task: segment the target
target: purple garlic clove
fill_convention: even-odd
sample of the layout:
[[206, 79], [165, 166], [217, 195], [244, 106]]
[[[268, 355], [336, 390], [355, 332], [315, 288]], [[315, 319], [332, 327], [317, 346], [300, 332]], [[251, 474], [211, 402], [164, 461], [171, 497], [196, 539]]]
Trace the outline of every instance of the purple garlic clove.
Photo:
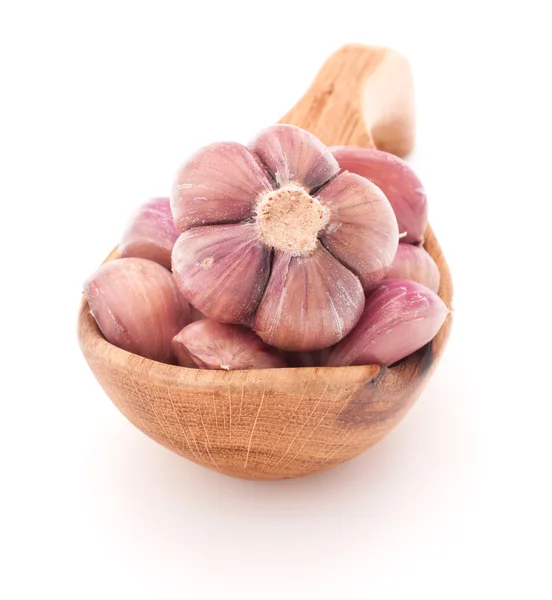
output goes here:
[[432, 340], [440, 329], [450, 311], [438, 295], [421, 284], [412, 281], [396, 279], [389, 279], [383, 281], [368, 297], [364, 311], [359, 322], [352, 332], [332, 349], [327, 362], [327, 366], [340, 366], [377, 364], [389, 366], [414, 352]]
[[268, 174], [257, 157], [243, 145], [232, 142], [221, 142], [212, 144], [197, 151], [178, 171], [171, 198], [171, 206], [175, 223], [182, 232], [195, 226], [238, 222], [251, 217], [254, 207], [254, 203], [258, 195], [272, 189], [272, 183]]
[[292, 183], [299, 184], [309, 191], [317, 188], [329, 181], [339, 170], [339, 165], [324, 144], [308, 131], [291, 125], [279, 124], [268, 127], [259, 133], [250, 146], [264, 164], [279, 188]]
[[[257, 310], [253, 328], [265, 342], [283, 350], [311, 351], [329, 347], [344, 337], [355, 325], [360, 317], [364, 304], [364, 293], [359, 279], [341, 264], [326, 250], [319, 243], [314, 253], [306, 258], [292, 256], [276, 250], [270, 279], [261, 302]], [[317, 316], [309, 320], [308, 314]]]
[[401, 234], [407, 233], [401, 241], [407, 243], [417, 244], [423, 242], [427, 221], [428, 208], [426, 194], [419, 179], [406, 162], [394, 155], [380, 150], [348, 146], [337, 146], [329, 149], [338, 162], [341, 169], [355, 173], [370, 180], [381, 189], [389, 201], [395, 213]]
[[240, 325], [219, 323], [210, 319], [205, 319], [189, 324], [173, 338], [173, 346], [178, 362], [182, 366], [193, 368], [235, 370], [272, 368], [285, 367], [286, 363], [281, 354], [275, 349], [267, 345], [249, 329]]
[[437, 293], [440, 285], [440, 272], [434, 260], [424, 248], [404, 243], [400, 243], [392, 266], [387, 275], [388, 279], [406, 279], [418, 282]]
[[190, 312], [189, 305], [180, 293], [170, 272], [155, 262], [140, 258], [122, 258], [104, 264], [84, 283], [84, 291], [91, 312], [107, 341], [125, 350], [156, 361], [173, 364], [174, 358], [171, 342], [173, 337], [186, 325], [190, 322]]
[[260, 243], [257, 227], [252, 222], [233, 225], [217, 225], [192, 228], [182, 234], [177, 241], [173, 251], [173, 274], [182, 293], [193, 306], [206, 316], [222, 322], [248, 324], [262, 296], [270, 270], [270, 254], [268, 249]]
[[148, 201], [139, 207], [131, 219], [119, 243], [119, 253], [121, 257], [138, 257], [148, 259], [158, 263], [167, 269], [171, 270], [171, 255], [173, 247], [180, 233], [175, 224], [172, 215], [169, 198], [155, 198]]
[[320, 236], [320, 240], [333, 255], [358, 276], [365, 289], [370, 289], [384, 278], [392, 264], [399, 241], [399, 232], [396, 218], [389, 202], [381, 190], [371, 182], [364, 178], [352, 173], [342, 173], [324, 186], [317, 197], [323, 205], [331, 206], [331, 215], [327, 226]]

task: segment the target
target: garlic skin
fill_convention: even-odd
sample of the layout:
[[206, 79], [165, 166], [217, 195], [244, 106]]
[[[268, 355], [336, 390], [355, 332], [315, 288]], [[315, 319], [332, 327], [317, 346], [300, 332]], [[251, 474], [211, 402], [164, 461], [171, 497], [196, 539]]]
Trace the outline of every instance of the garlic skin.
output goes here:
[[[355, 326], [361, 316], [364, 303], [364, 293], [359, 279], [335, 259], [323, 246], [319, 243], [313, 255], [305, 259], [280, 252], [275, 252], [270, 280], [256, 314], [253, 328], [264, 341], [283, 350], [306, 351], [327, 348], [340, 339]], [[341, 310], [337, 312], [334, 299], [341, 303]], [[316, 318], [308, 319], [309, 314], [316, 315]]]
[[146, 358], [165, 363], [174, 364], [175, 360], [172, 347], [172, 338], [186, 325], [190, 322], [190, 306], [180, 293], [170, 272], [158, 264], [150, 260], [139, 258], [122, 258], [103, 264], [84, 284], [84, 292], [89, 305], [90, 311], [107, 341], [118, 347]]
[[[366, 181], [358, 175], [350, 173], [344, 173], [337, 177], [321, 190], [318, 196], [323, 203], [327, 197], [333, 209], [329, 223], [320, 238], [325, 247], [346, 266], [359, 277], [364, 289], [368, 290], [384, 278], [393, 262], [399, 240], [397, 220], [390, 204], [381, 190], [375, 185], [366, 188]], [[378, 210], [374, 210], [374, 206], [378, 206]]]
[[419, 349], [432, 340], [440, 329], [450, 311], [437, 294], [420, 284], [412, 281], [397, 279], [389, 279], [383, 281], [368, 297], [362, 317], [354, 330], [331, 350], [327, 362], [327, 366], [340, 366], [376, 364], [390, 366]]
[[231, 223], [239, 222], [251, 216], [254, 200], [260, 193], [273, 189], [270, 177], [256, 156], [248, 149], [239, 143], [231, 142], [218, 142], [200, 149], [191, 156], [179, 169], [173, 188], [171, 199], [171, 207], [175, 223], [181, 232], [195, 226]]
[[309, 132], [290, 125], [274, 125], [262, 131], [247, 148], [232, 142], [212, 144], [198, 151], [178, 171], [171, 198], [171, 206], [175, 221], [182, 232], [174, 247], [172, 257], [173, 273], [182, 293], [200, 312], [217, 321], [251, 326], [266, 343], [291, 351], [319, 350], [335, 344], [353, 328], [363, 309], [366, 292], [383, 279], [391, 266], [399, 243], [399, 229], [392, 207], [380, 189], [365, 178], [349, 173], [338, 174], [339, 164], [324, 145]]
[[254, 140], [251, 145], [252, 150], [260, 159], [279, 187], [295, 183], [299, 183], [309, 191], [320, 187], [326, 183], [339, 172], [338, 162], [333, 158], [324, 144], [309, 132], [300, 128], [288, 125], [273, 125], [263, 130]]
[[261, 339], [250, 330], [240, 325], [220, 323], [210, 319], [204, 319], [190, 324], [183, 328], [173, 339], [172, 344], [179, 365], [191, 368], [233, 370], [273, 368], [286, 367], [285, 360], [277, 350], [263, 343]]
[[261, 299], [270, 271], [270, 253], [259, 241], [256, 226], [250, 222], [234, 225], [215, 225], [191, 228], [182, 234], [177, 241], [173, 250], [173, 274], [181, 292], [195, 308], [210, 318], [225, 322], [249, 325], [252, 315]]
[[174, 222], [170, 206], [170, 198], [153, 198], [140, 206], [131, 218], [119, 244], [118, 250], [121, 257], [138, 257], [152, 260], [170, 270], [171, 266], [171, 255], [174, 244], [180, 234]]
[[424, 248], [404, 243], [400, 243], [392, 266], [387, 274], [387, 278], [394, 279], [405, 279], [415, 281], [438, 293], [440, 284], [440, 271], [434, 260]]
[[400, 240], [405, 243], [422, 244], [427, 225], [428, 213], [427, 198], [421, 182], [406, 162], [394, 155], [380, 150], [349, 146], [336, 146], [328, 148], [338, 162], [341, 169], [364, 177], [371, 181], [380, 188], [390, 202], [396, 216], [401, 234], [407, 234]]

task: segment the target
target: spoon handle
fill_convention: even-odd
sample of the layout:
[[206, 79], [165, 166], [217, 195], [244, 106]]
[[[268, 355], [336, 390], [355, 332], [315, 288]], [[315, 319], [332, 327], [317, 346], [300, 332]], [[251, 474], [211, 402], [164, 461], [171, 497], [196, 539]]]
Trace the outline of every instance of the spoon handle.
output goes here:
[[408, 154], [412, 149], [414, 138], [414, 98], [412, 74], [407, 60], [397, 52], [386, 48], [353, 44], [344, 46], [329, 57], [304, 95], [279, 122], [299, 126], [311, 132], [327, 146], [348, 145], [376, 148], [401, 156]]

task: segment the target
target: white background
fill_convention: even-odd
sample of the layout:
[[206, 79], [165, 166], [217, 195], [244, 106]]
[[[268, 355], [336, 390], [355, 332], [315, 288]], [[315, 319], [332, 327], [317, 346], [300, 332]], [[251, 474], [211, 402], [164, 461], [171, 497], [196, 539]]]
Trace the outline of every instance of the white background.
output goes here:
[[[0, 10], [0, 303], [1, 403], [0, 598], [103, 598], [308, 598], [550, 598], [552, 410], [551, 367], [551, 74], [552, 45], [545, 1], [503, 2], [285, 2], [82, 2], [3, 0]], [[417, 91], [418, 141], [412, 160], [429, 194], [431, 219], [449, 261], [456, 288], [453, 335], [441, 366], [421, 399], [398, 428], [373, 450], [332, 472], [295, 481], [255, 483], [231, 479], [194, 465], [152, 442], [125, 421], [98, 386], [79, 351], [75, 330], [81, 283], [115, 245], [131, 209], [150, 196], [168, 194], [176, 166], [199, 145], [222, 139], [244, 140], [285, 113], [301, 95], [328, 54], [349, 41], [385, 45], [401, 51], [412, 63]]]

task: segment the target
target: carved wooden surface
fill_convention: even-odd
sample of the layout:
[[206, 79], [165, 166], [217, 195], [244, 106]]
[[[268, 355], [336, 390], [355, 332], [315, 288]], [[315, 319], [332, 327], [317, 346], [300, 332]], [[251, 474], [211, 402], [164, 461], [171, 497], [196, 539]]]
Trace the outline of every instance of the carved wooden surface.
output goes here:
[[[275, 479], [305, 475], [333, 467], [357, 455], [381, 439], [404, 415], [420, 394], [445, 347], [451, 327], [450, 316], [430, 344], [392, 368], [373, 366], [220, 371], [197, 370], [161, 364], [124, 351], [109, 343], [103, 338], [83, 299], [78, 320], [79, 342], [87, 361], [100, 384], [118, 408], [133, 424], [162, 445], [202, 465], [227, 474], [251, 479]], [[310, 130], [328, 145], [374, 146], [401, 155], [409, 151], [413, 142], [413, 102], [410, 70], [404, 58], [391, 50], [356, 45], [343, 47], [328, 60], [305, 95], [282, 120]], [[440, 297], [451, 307], [452, 285], [449, 270], [433, 231], [428, 227], [425, 245], [441, 271]], [[116, 250], [107, 259], [116, 258]]]

